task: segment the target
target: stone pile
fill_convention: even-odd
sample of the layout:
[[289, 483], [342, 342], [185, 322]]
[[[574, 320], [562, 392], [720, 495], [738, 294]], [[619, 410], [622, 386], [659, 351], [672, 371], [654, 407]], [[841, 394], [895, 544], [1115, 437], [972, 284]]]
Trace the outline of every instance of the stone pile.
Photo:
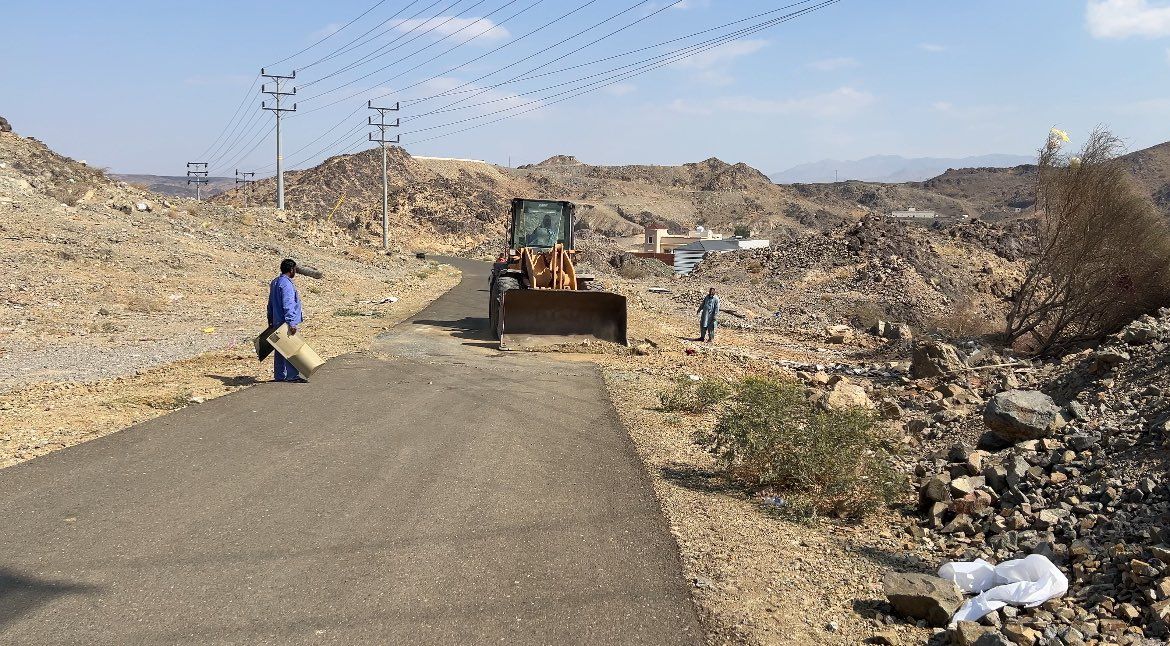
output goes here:
[[[994, 563], [1035, 553], [1047, 555], [1070, 578], [1069, 596], [1034, 609], [1004, 608], [983, 621], [1016, 644], [1164, 643], [1170, 636], [1170, 456], [1166, 449], [1170, 435], [1170, 352], [1170, 308], [1154, 316], [1142, 317], [1095, 351], [1082, 352], [1075, 360], [1051, 365], [1034, 382], [1057, 397], [1035, 390], [1011, 389], [995, 393], [981, 408], [987, 432], [975, 446], [958, 444], [930, 456], [916, 465], [921, 523], [908, 528], [917, 539], [951, 559], [983, 558]], [[967, 637], [951, 636], [957, 644]]]

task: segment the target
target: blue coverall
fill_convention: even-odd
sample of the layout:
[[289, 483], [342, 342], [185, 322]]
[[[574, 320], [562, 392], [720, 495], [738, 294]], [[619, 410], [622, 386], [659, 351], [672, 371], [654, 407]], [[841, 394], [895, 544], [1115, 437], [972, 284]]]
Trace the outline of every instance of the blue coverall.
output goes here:
[[[291, 327], [299, 326], [303, 321], [301, 301], [294, 283], [287, 275], [282, 274], [271, 282], [267, 311], [268, 325], [278, 325], [285, 322]], [[274, 380], [279, 381], [290, 381], [299, 378], [299, 374], [295, 367], [290, 363], [278, 352], [274, 352]]]
[[714, 341], [716, 325], [716, 319], [719, 311], [720, 303], [718, 296], [708, 294], [703, 300], [697, 312], [700, 316], [700, 340], [707, 340]]

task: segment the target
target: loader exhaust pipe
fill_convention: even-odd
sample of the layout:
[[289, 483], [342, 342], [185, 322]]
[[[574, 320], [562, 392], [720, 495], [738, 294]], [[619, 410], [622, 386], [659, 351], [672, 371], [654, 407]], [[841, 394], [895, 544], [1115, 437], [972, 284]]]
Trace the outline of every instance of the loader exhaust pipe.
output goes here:
[[573, 290], [515, 289], [503, 293], [500, 314], [500, 344], [503, 349], [520, 349], [597, 340], [627, 345], [627, 302], [625, 297], [615, 293]]

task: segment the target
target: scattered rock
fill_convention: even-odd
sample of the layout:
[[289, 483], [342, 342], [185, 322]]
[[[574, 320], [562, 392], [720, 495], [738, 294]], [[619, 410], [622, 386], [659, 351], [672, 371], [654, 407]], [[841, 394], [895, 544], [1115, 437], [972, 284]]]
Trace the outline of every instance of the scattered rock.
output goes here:
[[889, 572], [883, 578], [882, 583], [884, 592], [896, 612], [903, 617], [923, 620], [936, 627], [945, 626], [964, 600], [964, 596], [953, 582], [934, 576], [924, 574]]
[[842, 378], [833, 383], [830, 390], [822, 395], [820, 399], [821, 406], [829, 410], [843, 410], [853, 408], [874, 409], [875, 406], [862, 387]]
[[984, 421], [990, 430], [1004, 440], [1013, 443], [1046, 437], [1054, 430], [1062, 426], [1064, 422], [1060, 414], [1060, 409], [1049, 396], [1037, 391], [1010, 390], [996, 394], [988, 403], [984, 411]]
[[964, 370], [966, 366], [955, 347], [945, 343], [933, 341], [915, 343], [910, 372], [912, 377], [917, 379], [939, 377], [956, 374]]

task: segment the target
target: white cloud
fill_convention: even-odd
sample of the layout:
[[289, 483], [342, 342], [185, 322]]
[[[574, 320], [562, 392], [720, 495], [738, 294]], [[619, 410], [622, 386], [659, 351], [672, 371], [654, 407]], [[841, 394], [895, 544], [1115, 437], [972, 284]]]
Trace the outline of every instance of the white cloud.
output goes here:
[[973, 121], [997, 117], [1013, 112], [1013, 107], [1002, 105], [980, 105], [958, 106], [948, 101], [937, 101], [931, 104], [932, 109], [946, 116], [961, 120]]
[[602, 91], [615, 96], [624, 96], [634, 92], [638, 89], [636, 85], [629, 83], [615, 83], [615, 84], [604, 87]]
[[749, 96], [729, 96], [698, 104], [681, 99], [677, 99], [668, 105], [668, 109], [677, 113], [693, 115], [709, 115], [721, 113], [731, 113], [761, 115], [800, 115], [821, 118], [839, 118], [855, 115], [874, 103], [876, 99], [873, 94], [848, 87], [842, 87], [830, 92], [793, 99], [767, 99]]
[[859, 65], [858, 61], [851, 57], [835, 57], [826, 59], [815, 61], [808, 64], [809, 67], [821, 71], [831, 71], [835, 70], [855, 67]]
[[672, 64], [673, 66], [684, 69], [706, 70], [727, 65], [736, 59], [758, 51], [767, 45], [768, 41], [760, 39], [749, 39], [747, 40], [734, 40], [684, 58]]
[[433, 29], [430, 33], [445, 36], [456, 34], [464, 41], [474, 38], [493, 40], [500, 40], [510, 37], [510, 32], [505, 28], [486, 18], [461, 18], [441, 16], [425, 20], [413, 19], [399, 21], [394, 27], [399, 31], [404, 32], [423, 33]]
[[340, 31], [343, 26], [343, 23], [330, 23], [318, 30], [311, 33], [306, 40], [310, 42], [313, 42], [332, 35]]
[[1131, 36], [1139, 36], [1151, 38], [1170, 36], [1170, 7], [1163, 3], [1155, 5], [1148, 0], [1089, 0], [1086, 9], [1086, 21], [1091, 35], [1096, 38], [1123, 38]]
[[945, 51], [948, 49], [944, 46], [936, 43], [920, 43], [919, 48], [925, 51], [933, 53], [937, 53]]

